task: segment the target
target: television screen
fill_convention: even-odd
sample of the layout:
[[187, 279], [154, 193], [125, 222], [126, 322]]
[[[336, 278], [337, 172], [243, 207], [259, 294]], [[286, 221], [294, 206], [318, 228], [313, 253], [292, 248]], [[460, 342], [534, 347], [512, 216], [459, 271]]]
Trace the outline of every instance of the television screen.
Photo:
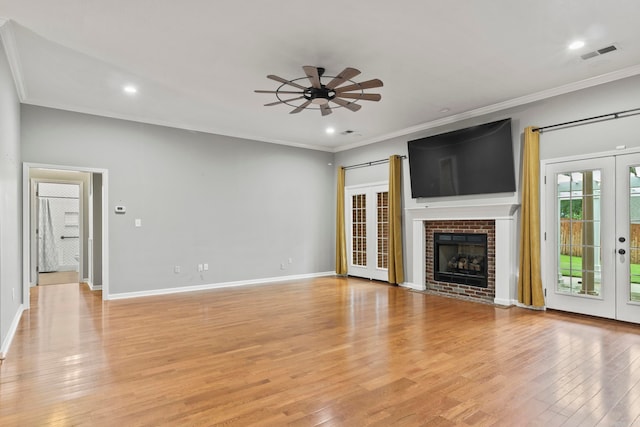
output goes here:
[[503, 120], [432, 136], [408, 142], [408, 152], [412, 198], [421, 198], [511, 192], [516, 191], [511, 123], [511, 119]]

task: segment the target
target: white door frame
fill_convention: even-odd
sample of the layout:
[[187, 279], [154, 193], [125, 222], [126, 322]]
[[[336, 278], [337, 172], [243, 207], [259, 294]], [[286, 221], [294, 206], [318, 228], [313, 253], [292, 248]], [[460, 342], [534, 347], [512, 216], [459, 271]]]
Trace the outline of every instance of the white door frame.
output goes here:
[[[348, 209], [351, 205], [351, 194], [356, 193], [360, 190], [372, 190], [377, 192], [383, 189], [388, 192], [388, 181], [382, 181], [384, 182], [379, 182], [349, 186], [345, 187], [345, 222], [347, 237], [347, 248], [348, 274], [352, 273], [351, 268], [353, 267], [352, 260], [352, 242], [351, 238], [352, 233], [351, 228], [352, 221], [351, 217], [351, 213]], [[388, 281], [388, 276], [387, 269], [378, 269], [376, 259], [376, 257], [372, 257], [367, 249], [367, 270], [371, 268], [377, 269], [384, 272], [384, 279], [381, 272], [377, 277], [366, 277], [373, 280], [381, 280]], [[373, 227], [372, 237], [371, 241], [377, 242], [377, 227]], [[372, 260], [374, 264], [369, 264]]]
[[[546, 214], [549, 208], [547, 205], [548, 194], [546, 182], [547, 178], [545, 174], [548, 165], [560, 163], [619, 156], [623, 155], [640, 153], [640, 147], [634, 147], [629, 149], [615, 150], [556, 158], [546, 159], [540, 161], [540, 171], [541, 175], [540, 184], [540, 221], [541, 231], [540, 235], [541, 259], [541, 275], [543, 287], [545, 294], [545, 305], [547, 299], [546, 294], [551, 291], [547, 290], [555, 284], [546, 282], [551, 270], [555, 270], [554, 264], [556, 260], [548, 261], [551, 259], [550, 250], [547, 245], [554, 243], [547, 239], [546, 233], [551, 221], [555, 222], [555, 218], [547, 218]], [[549, 191], [554, 191], [551, 186]], [[549, 180], [549, 185], [553, 184]]]
[[89, 173], [98, 173], [102, 175], [102, 270], [102, 300], [109, 300], [109, 251], [108, 214], [108, 170], [100, 168], [46, 164], [23, 162], [23, 169], [23, 281], [23, 305], [25, 309], [30, 309], [30, 275], [31, 253], [31, 225], [30, 221], [31, 213], [30, 199], [31, 187], [30, 175], [31, 169], [46, 169], [64, 171], [75, 171]]

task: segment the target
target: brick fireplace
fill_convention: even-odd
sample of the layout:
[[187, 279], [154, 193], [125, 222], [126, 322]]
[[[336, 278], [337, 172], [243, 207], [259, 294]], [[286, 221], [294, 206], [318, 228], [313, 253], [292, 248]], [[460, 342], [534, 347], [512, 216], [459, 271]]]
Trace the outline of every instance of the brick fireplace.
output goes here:
[[[480, 205], [429, 206], [407, 209], [407, 219], [412, 222], [412, 281], [406, 285], [413, 288], [455, 297], [507, 306], [515, 304], [516, 296], [517, 260], [517, 244], [516, 215], [519, 205], [507, 203]], [[433, 235], [440, 232], [447, 233], [478, 233], [487, 235], [487, 276], [486, 288], [458, 283], [454, 284], [440, 280], [434, 280], [433, 271]]]
[[[464, 299], [477, 300], [493, 303], [495, 298], [495, 220], [436, 220], [424, 222], [425, 232], [425, 242], [426, 290], [447, 296], [452, 296]], [[437, 257], [436, 246], [433, 237], [443, 235], [460, 240], [465, 239], [459, 246], [463, 247], [469, 247], [467, 240], [474, 241], [473, 237], [486, 237], [486, 252], [483, 256], [483, 262], [486, 266], [486, 282], [479, 286], [475, 283], [467, 284], [464, 278], [456, 281], [454, 277], [447, 278], [447, 273], [442, 274], [438, 277], [438, 269], [434, 263]], [[458, 267], [464, 258], [466, 264], [472, 262], [466, 259], [473, 257], [466, 254], [470, 249], [462, 249], [461, 256], [456, 256], [455, 265], [451, 268], [457, 271], [466, 271]], [[458, 273], [453, 273], [449, 276], [461, 275]]]

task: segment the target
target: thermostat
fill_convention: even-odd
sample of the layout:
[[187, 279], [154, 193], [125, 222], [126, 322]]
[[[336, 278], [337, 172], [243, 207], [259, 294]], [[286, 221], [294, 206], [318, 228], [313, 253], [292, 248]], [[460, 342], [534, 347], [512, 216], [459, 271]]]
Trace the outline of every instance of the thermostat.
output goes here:
[[115, 209], [115, 213], [118, 214], [124, 214], [126, 211], [126, 207], [124, 206], [116, 206]]

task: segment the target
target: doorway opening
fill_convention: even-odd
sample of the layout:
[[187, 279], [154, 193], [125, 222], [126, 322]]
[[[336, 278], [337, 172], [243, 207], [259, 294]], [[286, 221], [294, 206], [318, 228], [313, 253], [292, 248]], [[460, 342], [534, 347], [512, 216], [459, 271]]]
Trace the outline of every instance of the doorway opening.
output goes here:
[[81, 268], [81, 264], [86, 258], [83, 254], [84, 232], [83, 209], [83, 182], [49, 182], [42, 180], [36, 180], [35, 184], [36, 192], [35, 196], [36, 208], [33, 213], [36, 217], [35, 239], [37, 255], [35, 259], [37, 276], [36, 281], [38, 286], [68, 283], [78, 283], [83, 281], [86, 268]]
[[25, 308], [29, 308], [30, 289], [34, 286], [68, 283], [85, 283], [93, 291], [102, 290], [102, 299], [108, 299], [108, 255], [107, 170], [101, 169], [25, 163], [23, 171], [23, 301]]

